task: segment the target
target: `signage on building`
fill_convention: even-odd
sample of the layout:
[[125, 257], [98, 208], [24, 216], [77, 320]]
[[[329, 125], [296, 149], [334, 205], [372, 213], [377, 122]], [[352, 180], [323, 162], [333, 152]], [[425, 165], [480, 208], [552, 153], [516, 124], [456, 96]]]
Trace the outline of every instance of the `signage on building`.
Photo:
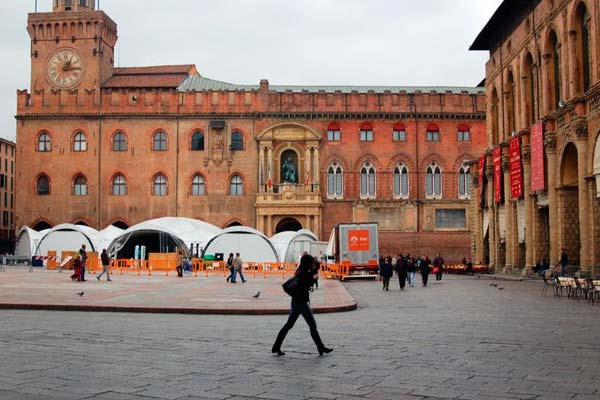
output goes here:
[[485, 156], [481, 156], [479, 160], [478, 170], [479, 176], [479, 188], [478, 186], [479, 202], [480, 208], [484, 208], [483, 207], [485, 203], [483, 196], [484, 190], [484, 183], [485, 176], [484, 172], [485, 168]]
[[543, 122], [538, 122], [531, 127], [531, 189], [533, 192], [540, 191], [545, 189], [544, 166], [544, 127]]
[[509, 143], [510, 157], [510, 167], [509, 171], [510, 175], [510, 179], [511, 199], [518, 198], [522, 197], [523, 193], [523, 178], [521, 161], [520, 138], [521, 137], [517, 136], [510, 139]]
[[348, 230], [348, 247], [350, 251], [369, 251], [370, 238], [369, 237], [369, 229], [361, 229], [357, 230]]
[[502, 182], [502, 169], [501, 164], [502, 154], [502, 150], [500, 146], [494, 148], [493, 153], [494, 182], [494, 201], [499, 204], [502, 200], [502, 191], [503, 187]]

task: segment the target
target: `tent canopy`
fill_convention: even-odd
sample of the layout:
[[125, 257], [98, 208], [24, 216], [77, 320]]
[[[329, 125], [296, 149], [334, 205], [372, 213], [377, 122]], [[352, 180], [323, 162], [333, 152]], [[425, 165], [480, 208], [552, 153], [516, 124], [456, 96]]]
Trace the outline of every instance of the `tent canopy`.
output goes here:
[[297, 262], [300, 256], [305, 252], [312, 254], [312, 243], [318, 241], [318, 239], [314, 233], [306, 229], [302, 229], [298, 231], [286, 231], [278, 233], [271, 237], [271, 240], [275, 248], [277, 249], [280, 260], [284, 262]]
[[212, 238], [205, 247], [204, 254], [209, 254], [214, 255], [220, 253], [226, 258], [229, 253], [240, 253], [241, 260], [257, 262], [275, 262], [279, 261], [278, 253], [270, 239], [261, 232], [255, 229], [244, 226], [233, 226], [224, 229], [221, 233]]
[[17, 235], [17, 245], [14, 253], [18, 256], [24, 256], [31, 257], [34, 253], [36, 247], [43, 236], [51, 230], [49, 229], [43, 230], [39, 232], [27, 226], [22, 226]]
[[42, 236], [34, 250], [33, 255], [47, 255], [48, 251], [56, 251], [58, 255], [63, 251], [76, 251], [81, 248], [82, 244], [85, 244], [88, 251], [97, 251], [94, 241], [99, 231], [87, 226], [71, 224], [59, 224], [49, 230]]

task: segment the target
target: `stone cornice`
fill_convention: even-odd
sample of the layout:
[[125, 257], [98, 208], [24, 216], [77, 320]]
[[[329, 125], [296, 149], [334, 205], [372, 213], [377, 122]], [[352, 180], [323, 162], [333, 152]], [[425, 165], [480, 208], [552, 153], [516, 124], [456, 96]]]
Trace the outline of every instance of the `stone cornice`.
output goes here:
[[421, 113], [415, 113], [363, 112], [259, 112], [237, 113], [124, 113], [106, 113], [24, 113], [14, 116], [18, 120], [76, 119], [138, 119], [142, 118], [151, 119], [209, 119], [213, 118], [230, 119], [303, 119], [316, 120], [320, 119], [329, 120], [347, 119], [362, 120], [368, 119], [373, 120], [381, 119], [386, 120], [412, 120], [416, 119], [427, 120], [485, 120], [485, 112], [469, 113], [445, 113], [441, 112]]

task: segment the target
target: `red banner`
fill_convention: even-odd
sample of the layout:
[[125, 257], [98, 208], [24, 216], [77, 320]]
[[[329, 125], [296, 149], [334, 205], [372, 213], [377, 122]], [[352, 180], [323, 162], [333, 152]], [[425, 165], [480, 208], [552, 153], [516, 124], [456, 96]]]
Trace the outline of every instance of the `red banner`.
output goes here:
[[500, 203], [502, 200], [502, 193], [503, 189], [502, 180], [502, 169], [501, 165], [502, 157], [502, 151], [501, 147], [496, 147], [493, 151], [493, 156], [494, 178], [494, 199], [496, 203]]
[[369, 251], [369, 246], [370, 242], [369, 237], [369, 229], [360, 229], [358, 230], [348, 230], [349, 250], [352, 251]]
[[542, 121], [533, 125], [531, 128], [530, 140], [531, 144], [531, 191], [533, 192], [540, 191], [545, 189], [544, 168], [544, 126]]
[[479, 204], [481, 209], [485, 203], [483, 196], [484, 184], [485, 156], [481, 156], [479, 160], [479, 171], [478, 169], [479, 177], [479, 185], [478, 189], [479, 197]]
[[521, 137], [517, 136], [510, 139], [509, 143], [510, 157], [510, 178], [511, 198], [518, 198], [522, 197], [523, 193], [523, 178], [521, 162], [521, 157], [520, 138]]

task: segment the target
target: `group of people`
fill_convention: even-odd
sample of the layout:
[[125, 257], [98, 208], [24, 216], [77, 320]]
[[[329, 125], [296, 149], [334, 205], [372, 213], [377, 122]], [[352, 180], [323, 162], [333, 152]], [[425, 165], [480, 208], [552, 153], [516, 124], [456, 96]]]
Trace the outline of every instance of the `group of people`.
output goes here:
[[411, 257], [408, 253], [406, 256], [399, 254], [397, 258], [389, 256], [385, 257], [381, 256], [379, 260], [379, 274], [383, 283], [383, 290], [389, 291], [389, 284], [394, 272], [398, 275], [400, 290], [404, 290], [408, 282], [409, 287], [414, 287], [415, 283], [415, 275], [418, 270], [421, 275], [423, 288], [427, 286], [429, 275], [432, 271], [436, 276], [436, 281], [441, 281], [443, 273], [444, 260], [439, 253], [432, 261], [428, 255], [420, 257]]
[[[537, 274], [541, 277], [545, 276], [547, 271], [550, 271], [551, 267], [550, 261], [547, 258], [539, 260], [533, 268], [533, 272]], [[561, 250], [559, 262], [560, 270], [560, 276], [566, 276], [566, 270], [568, 263], [568, 256], [566, 251], [563, 247]], [[554, 275], [558, 275], [558, 271], [555, 270]]]
[[230, 272], [229, 276], [226, 279], [226, 281], [232, 283], [236, 283], [236, 278], [238, 274], [243, 284], [246, 280], [243, 274], [243, 269], [242, 260], [239, 252], [236, 252], [234, 258], [234, 254], [230, 253], [226, 262], [226, 265]]
[[[86, 265], [88, 257], [86, 247], [84, 243], [75, 256], [73, 260], [73, 274], [69, 277], [74, 281], [86, 281], [85, 276], [86, 269]], [[102, 276], [106, 274], [106, 281], [111, 281], [110, 276], [110, 258], [108, 253], [106, 249], [103, 249], [100, 256], [101, 262], [103, 269], [101, 273], [95, 276], [99, 282]]]

